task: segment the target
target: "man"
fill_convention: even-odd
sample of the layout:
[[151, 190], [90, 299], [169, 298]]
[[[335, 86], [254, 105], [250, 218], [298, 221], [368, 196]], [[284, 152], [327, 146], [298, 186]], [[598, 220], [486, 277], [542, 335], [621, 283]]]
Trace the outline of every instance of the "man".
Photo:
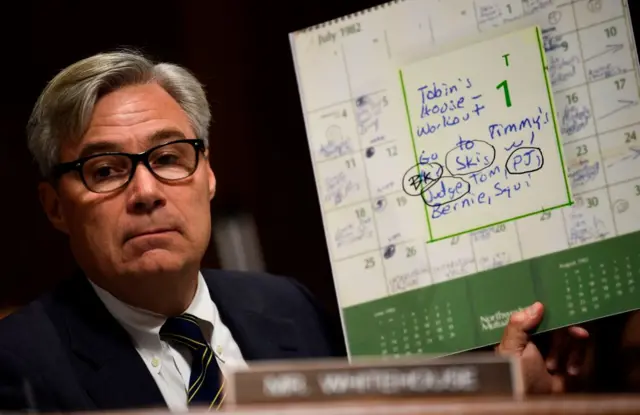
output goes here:
[[[65, 69], [48, 84], [35, 105], [28, 127], [28, 145], [46, 179], [39, 188], [42, 205], [53, 226], [68, 235], [71, 249], [82, 272], [51, 293], [0, 321], [0, 406], [4, 409], [34, 409], [50, 411], [71, 411], [165, 406], [179, 412], [198, 404], [214, 410], [224, 401], [224, 376], [253, 360], [307, 358], [339, 355], [330, 331], [309, 293], [294, 280], [266, 275], [200, 269], [200, 263], [210, 239], [210, 200], [215, 196], [216, 180], [208, 161], [208, 130], [210, 115], [203, 87], [186, 69], [170, 64], [156, 64], [135, 53], [121, 52], [95, 55]], [[542, 318], [542, 305], [534, 304], [528, 312], [514, 315], [496, 352], [522, 356], [527, 375], [526, 384], [531, 392], [562, 391], [566, 375], [563, 365], [552, 374], [527, 334]], [[587, 337], [585, 330], [573, 328], [574, 337]], [[578, 365], [577, 355], [568, 361]]]

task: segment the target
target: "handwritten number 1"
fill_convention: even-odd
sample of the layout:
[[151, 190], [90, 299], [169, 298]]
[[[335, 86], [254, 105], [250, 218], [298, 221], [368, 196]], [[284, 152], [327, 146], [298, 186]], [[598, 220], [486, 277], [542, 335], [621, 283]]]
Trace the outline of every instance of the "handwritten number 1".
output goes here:
[[497, 85], [496, 88], [497, 89], [503, 88], [504, 89], [505, 101], [507, 107], [511, 107], [512, 106], [509, 88], [508, 85], [507, 80], [504, 80], [504, 81]]

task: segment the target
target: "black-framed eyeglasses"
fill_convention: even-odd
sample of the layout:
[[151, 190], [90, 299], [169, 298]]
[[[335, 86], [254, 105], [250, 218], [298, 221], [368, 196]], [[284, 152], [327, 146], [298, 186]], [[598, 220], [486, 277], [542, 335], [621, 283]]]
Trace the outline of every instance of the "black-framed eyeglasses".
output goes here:
[[198, 167], [200, 151], [204, 154], [205, 148], [204, 139], [181, 139], [153, 147], [141, 153], [136, 154], [120, 152], [109, 152], [96, 154], [81, 158], [74, 161], [62, 163], [55, 166], [52, 171], [53, 180], [57, 180], [63, 175], [72, 171], [77, 171], [82, 181], [88, 190], [97, 193], [103, 193], [115, 191], [127, 185], [134, 176], [138, 164], [142, 162], [155, 177], [162, 181], [174, 181], [184, 179], [192, 175]]

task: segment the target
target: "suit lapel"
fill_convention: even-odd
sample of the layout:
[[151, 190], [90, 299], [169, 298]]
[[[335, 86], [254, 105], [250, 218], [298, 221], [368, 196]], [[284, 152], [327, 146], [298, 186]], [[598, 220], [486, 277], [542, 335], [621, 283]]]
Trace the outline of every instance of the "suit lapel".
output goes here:
[[156, 384], [136, 350], [128, 334], [109, 313], [86, 280], [82, 277], [71, 281], [69, 288], [62, 290], [64, 298], [61, 302], [61, 315], [66, 325], [69, 345], [73, 353], [72, 363], [82, 385], [90, 397], [99, 409], [134, 408], [167, 406]]
[[225, 312], [220, 310], [222, 320], [231, 332], [242, 353], [245, 360], [275, 360], [296, 357], [298, 346], [294, 340], [296, 328], [291, 321], [282, 319], [272, 318], [247, 310], [239, 310], [235, 312]]
[[294, 358], [299, 355], [299, 346], [297, 328], [291, 320], [274, 316], [266, 310], [262, 297], [243, 290], [238, 290], [232, 279], [214, 272], [208, 271], [205, 276], [211, 297], [217, 308], [223, 322], [232, 334], [242, 353], [245, 360], [272, 360]]
[[[147, 368], [137, 352], [127, 332], [109, 313], [84, 277], [80, 276], [71, 280], [58, 294], [56, 314], [66, 328], [68, 344], [72, 352], [72, 364], [81, 384], [98, 409], [106, 409], [166, 407], [165, 401]], [[207, 272], [205, 278], [212, 298], [224, 323], [229, 329], [247, 361], [256, 360], [274, 360], [300, 357], [300, 334], [291, 320], [274, 316], [266, 308], [261, 295], [237, 289], [233, 279]]]

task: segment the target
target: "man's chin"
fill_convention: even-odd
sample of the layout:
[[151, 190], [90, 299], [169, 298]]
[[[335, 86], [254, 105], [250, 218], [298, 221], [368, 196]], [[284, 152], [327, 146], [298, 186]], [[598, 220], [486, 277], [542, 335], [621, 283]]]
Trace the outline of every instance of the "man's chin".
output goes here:
[[178, 238], [179, 234], [176, 232], [168, 232], [160, 234], [145, 235], [133, 238], [124, 243], [123, 250], [125, 255], [133, 258], [144, 255], [147, 253], [155, 251], [169, 251], [174, 250], [180, 246], [181, 242]]
[[128, 273], [135, 274], [142, 276], [147, 275], [176, 274], [184, 271], [185, 267], [185, 260], [180, 256], [164, 249], [150, 249], [128, 262], [127, 267], [129, 271]]

